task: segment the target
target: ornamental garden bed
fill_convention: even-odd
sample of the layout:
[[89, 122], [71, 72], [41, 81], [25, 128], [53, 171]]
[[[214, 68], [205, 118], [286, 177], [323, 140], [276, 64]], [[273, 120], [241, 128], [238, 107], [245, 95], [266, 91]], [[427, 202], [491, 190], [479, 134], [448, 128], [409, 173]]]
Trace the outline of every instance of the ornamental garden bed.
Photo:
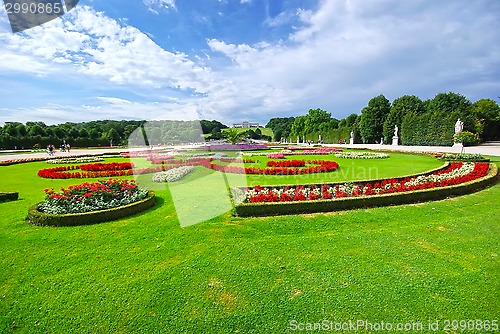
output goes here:
[[83, 178], [97, 178], [104, 177], [127, 176], [141, 174], [145, 174], [163, 171], [169, 168], [173, 168], [174, 167], [161, 166], [145, 168], [134, 168], [133, 164], [129, 162], [113, 162], [111, 163], [99, 163], [78, 165], [60, 166], [52, 168], [46, 168], [38, 171], [38, 176], [43, 178], [58, 179]]
[[437, 155], [437, 158], [442, 160], [451, 161], [473, 162], [488, 162], [491, 160], [486, 158], [481, 154], [477, 154], [463, 153], [459, 154], [445, 153], [446, 154], [441, 154]]
[[0, 192], [0, 202], [14, 201], [18, 199], [19, 195], [18, 192]]
[[32, 206], [28, 211], [27, 220], [33, 225], [66, 226], [85, 225], [114, 220], [135, 214], [154, 206], [155, 202], [155, 193], [138, 187], [134, 180], [110, 180], [103, 180], [93, 183], [87, 183], [61, 188], [61, 191], [56, 193], [53, 189], [45, 189], [46, 196], [45, 200]]
[[[410, 178], [384, 179], [353, 183], [313, 185], [305, 186], [292, 186], [241, 188], [233, 188], [232, 192], [236, 203], [241, 203], [234, 208], [239, 216], [262, 216], [325, 212], [382, 206], [405, 204], [443, 199], [452, 196], [464, 195], [482, 189], [497, 182], [498, 168], [495, 164], [476, 163], [472, 169], [461, 163], [447, 163], [442, 169]], [[249, 191], [254, 193], [248, 197]], [[436, 182], [431, 182], [432, 178]]]

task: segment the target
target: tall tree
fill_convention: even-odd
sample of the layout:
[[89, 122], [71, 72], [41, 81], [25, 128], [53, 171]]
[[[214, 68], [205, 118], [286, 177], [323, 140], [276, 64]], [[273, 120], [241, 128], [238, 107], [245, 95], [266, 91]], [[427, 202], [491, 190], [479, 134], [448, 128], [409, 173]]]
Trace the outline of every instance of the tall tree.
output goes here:
[[393, 101], [388, 115], [383, 127], [383, 134], [385, 142], [389, 142], [394, 134], [395, 125], [401, 128], [404, 116], [408, 113], [412, 112], [418, 115], [424, 113], [426, 110], [424, 105], [421, 99], [416, 96], [405, 95], [398, 98]]
[[114, 128], [110, 128], [108, 132], [105, 133], [105, 139], [109, 140], [110, 146], [117, 145], [120, 143], [120, 139], [121, 139], [118, 133]]
[[304, 125], [304, 129], [306, 134], [309, 133], [317, 132], [319, 129], [321, 124], [326, 123], [328, 123], [331, 119], [331, 114], [321, 109], [317, 108], [318, 109], [310, 109], [307, 114], [305, 120]]
[[293, 117], [290, 117], [286, 118], [271, 118], [269, 122], [266, 124], [266, 128], [271, 128], [273, 132], [275, 141], [281, 141], [282, 138], [288, 138], [290, 135], [295, 118]]
[[473, 103], [472, 107], [472, 111], [475, 115], [477, 119], [477, 124], [478, 132], [481, 132], [483, 141], [500, 140], [500, 107], [494, 100], [488, 99], [482, 99]]
[[229, 140], [231, 144], [236, 144], [240, 142], [241, 142], [241, 140], [247, 136], [247, 132], [241, 132], [234, 128], [227, 128], [223, 133], [224, 137]]
[[383, 134], [383, 126], [386, 119], [390, 111], [390, 102], [386, 99], [384, 95], [380, 95], [373, 98], [369, 101], [368, 106], [364, 107], [362, 111], [360, 122], [360, 130], [362, 138], [365, 143], [373, 143], [380, 140]]
[[300, 116], [296, 117], [293, 124], [292, 125], [291, 131], [291, 135], [301, 137], [305, 135], [305, 126], [306, 116]]

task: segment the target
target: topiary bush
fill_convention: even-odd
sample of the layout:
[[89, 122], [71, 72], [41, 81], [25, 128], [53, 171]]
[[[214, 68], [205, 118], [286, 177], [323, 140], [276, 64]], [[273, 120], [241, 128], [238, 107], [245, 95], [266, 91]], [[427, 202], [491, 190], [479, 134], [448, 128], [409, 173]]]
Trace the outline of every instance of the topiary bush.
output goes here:
[[19, 196], [18, 192], [0, 192], [0, 202], [13, 201], [17, 200]]

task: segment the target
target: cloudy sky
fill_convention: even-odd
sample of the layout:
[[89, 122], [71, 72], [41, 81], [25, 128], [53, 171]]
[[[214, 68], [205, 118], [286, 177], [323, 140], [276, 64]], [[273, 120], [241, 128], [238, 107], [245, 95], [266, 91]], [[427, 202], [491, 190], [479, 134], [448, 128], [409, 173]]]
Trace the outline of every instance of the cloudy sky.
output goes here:
[[451, 91], [463, 94], [472, 101], [488, 97], [500, 103], [500, 0], [372, 0], [121, 0], [96, 1], [81, 0], [77, 7], [62, 17], [22, 33], [12, 34], [5, 10], [0, 2], [0, 122], [40, 120], [48, 124], [103, 119], [216, 119], [228, 124], [245, 120], [267, 123], [269, 118], [303, 115], [311, 108], [322, 108], [338, 119], [360, 111], [372, 97], [383, 94], [390, 100], [406, 94], [428, 99], [439, 93]]

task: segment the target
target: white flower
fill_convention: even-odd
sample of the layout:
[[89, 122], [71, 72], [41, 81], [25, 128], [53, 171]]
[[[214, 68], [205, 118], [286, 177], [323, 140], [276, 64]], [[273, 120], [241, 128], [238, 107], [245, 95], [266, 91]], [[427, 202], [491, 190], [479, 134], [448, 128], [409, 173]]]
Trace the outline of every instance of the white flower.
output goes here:
[[173, 182], [181, 180], [183, 178], [194, 170], [194, 166], [183, 166], [175, 168], [169, 170], [156, 173], [153, 175], [152, 180], [154, 182]]

